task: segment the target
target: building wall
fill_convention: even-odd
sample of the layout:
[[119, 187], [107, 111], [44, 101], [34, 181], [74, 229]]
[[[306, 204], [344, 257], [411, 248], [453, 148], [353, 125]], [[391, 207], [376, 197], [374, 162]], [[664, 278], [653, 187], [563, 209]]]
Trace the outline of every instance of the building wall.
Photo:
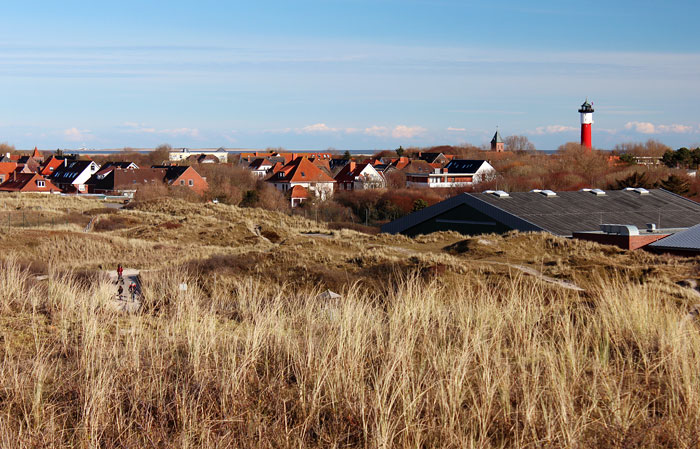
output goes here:
[[492, 233], [502, 234], [512, 230], [510, 227], [493, 219], [493, 218], [463, 204], [440, 215], [406, 230], [402, 234], [409, 236], [415, 236], [421, 234], [427, 234], [439, 231], [455, 231], [465, 235], [476, 235]]
[[191, 156], [198, 156], [203, 154], [208, 155], [213, 155], [217, 157], [220, 162], [224, 163], [228, 162], [228, 152], [224, 151], [210, 151], [204, 150], [196, 151], [185, 151], [179, 150], [169, 152], [169, 160], [175, 162], [184, 160]]
[[[195, 170], [190, 167], [178, 178], [173, 182], [173, 185], [181, 186], [183, 185], [193, 190], [197, 193], [201, 195], [208, 189], [208, 185], [205, 179], [200, 176]], [[193, 185], [189, 185], [190, 180], [192, 179]], [[184, 181], [184, 184], [181, 182]]]

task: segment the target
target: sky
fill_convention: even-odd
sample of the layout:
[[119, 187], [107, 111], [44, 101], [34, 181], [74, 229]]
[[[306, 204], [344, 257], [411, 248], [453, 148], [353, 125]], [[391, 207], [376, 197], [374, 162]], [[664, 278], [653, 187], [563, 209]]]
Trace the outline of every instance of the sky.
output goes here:
[[497, 128], [503, 136], [524, 134], [541, 150], [551, 150], [566, 142], [579, 140], [580, 119], [577, 110], [587, 97], [594, 105], [593, 145], [610, 150], [618, 143], [658, 140], [674, 148], [700, 145], [700, 45], [695, 28], [700, 12], [700, 1], [489, 1], [415, 0], [177, 1], [30, 1], [1, 3], [0, 12], [0, 140], [22, 149], [153, 147], [166, 142], [175, 147], [197, 147], [369, 150], [432, 145], [487, 144]]

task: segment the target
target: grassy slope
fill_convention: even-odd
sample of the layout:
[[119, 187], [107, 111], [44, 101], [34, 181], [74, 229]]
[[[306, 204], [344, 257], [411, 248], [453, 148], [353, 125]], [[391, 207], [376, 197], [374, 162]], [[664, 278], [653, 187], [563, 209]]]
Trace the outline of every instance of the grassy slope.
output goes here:
[[[0, 440], [2, 446], [159, 447], [209, 446], [439, 446], [673, 447], [697, 444], [700, 403], [700, 339], [696, 325], [685, 316], [697, 297], [674, 282], [696, 275], [696, 260], [657, 256], [537, 234], [493, 235], [467, 239], [451, 232], [410, 239], [400, 236], [372, 236], [349, 231], [328, 231], [322, 224], [263, 211], [219, 205], [197, 206], [174, 201], [156, 202], [117, 212], [100, 209], [93, 200], [6, 196], [5, 208], [95, 218], [93, 232], [83, 233], [84, 219], [61, 225], [11, 229], [0, 237], [3, 248], [0, 293], [4, 299], [0, 323], [3, 357], [0, 373]], [[89, 272], [118, 264], [144, 269], [145, 314], [119, 317], [106, 307], [112, 288]], [[571, 281], [587, 290], [581, 294], [521, 273], [520, 264], [552, 277]], [[344, 300], [330, 303], [316, 297], [326, 287], [342, 293]], [[50, 282], [34, 280], [26, 269], [50, 275]], [[183, 280], [191, 286], [184, 295], [175, 288]]]

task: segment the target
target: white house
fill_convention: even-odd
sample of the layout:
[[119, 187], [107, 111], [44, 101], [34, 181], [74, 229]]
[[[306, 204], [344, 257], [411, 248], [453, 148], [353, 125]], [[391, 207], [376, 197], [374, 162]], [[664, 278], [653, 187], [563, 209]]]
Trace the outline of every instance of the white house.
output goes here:
[[496, 171], [486, 160], [468, 160], [454, 159], [447, 164], [444, 168], [436, 168], [430, 173], [407, 173], [406, 178], [406, 187], [413, 187], [438, 188], [451, 187], [461, 187], [468, 186], [492, 179], [496, 175]]
[[55, 169], [50, 178], [54, 185], [55, 185], [65, 192], [72, 193], [87, 193], [87, 189], [86, 182], [99, 170], [100, 166], [93, 161], [87, 160], [67, 160], [64, 164]]
[[335, 177], [336, 185], [338, 190], [362, 190], [367, 189], [382, 188], [386, 187], [386, 181], [382, 174], [378, 172], [376, 168], [369, 163], [357, 164], [354, 162], [348, 162]]
[[172, 162], [176, 162], [188, 159], [190, 156], [194, 156], [207, 155], [215, 156], [220, 162], [225, 163], [228, 161], [228, 152], [222, 147], [216, 149], [195, 149], [183, 148], [175, 150], [169, 152], [169, 160]]

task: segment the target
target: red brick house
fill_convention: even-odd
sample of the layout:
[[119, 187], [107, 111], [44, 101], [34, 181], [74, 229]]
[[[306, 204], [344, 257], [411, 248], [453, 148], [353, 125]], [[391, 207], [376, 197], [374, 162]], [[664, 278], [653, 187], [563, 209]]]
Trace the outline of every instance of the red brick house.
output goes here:
[[60, 192], [60, 189], [54, 185], [51, 181], [36, 173], [19, 173], [13, 172], [11, 176], [0, 185], [0, 191], [9, 192], [23, 192], [46, 193]]
[[109, 170], [101, 170], [91, 177], [86, 183], [89, 192], [99, 194], [113, 194], [117, 195], [132, 194], [139, 186], [162, 183], [187, 187], [201, 195], [209, 188], [205, 179], [198, 174], [192, 167], [184, 166], [155, 166], [151, 168], [139, 168], [135, 169], [115, 167]]

